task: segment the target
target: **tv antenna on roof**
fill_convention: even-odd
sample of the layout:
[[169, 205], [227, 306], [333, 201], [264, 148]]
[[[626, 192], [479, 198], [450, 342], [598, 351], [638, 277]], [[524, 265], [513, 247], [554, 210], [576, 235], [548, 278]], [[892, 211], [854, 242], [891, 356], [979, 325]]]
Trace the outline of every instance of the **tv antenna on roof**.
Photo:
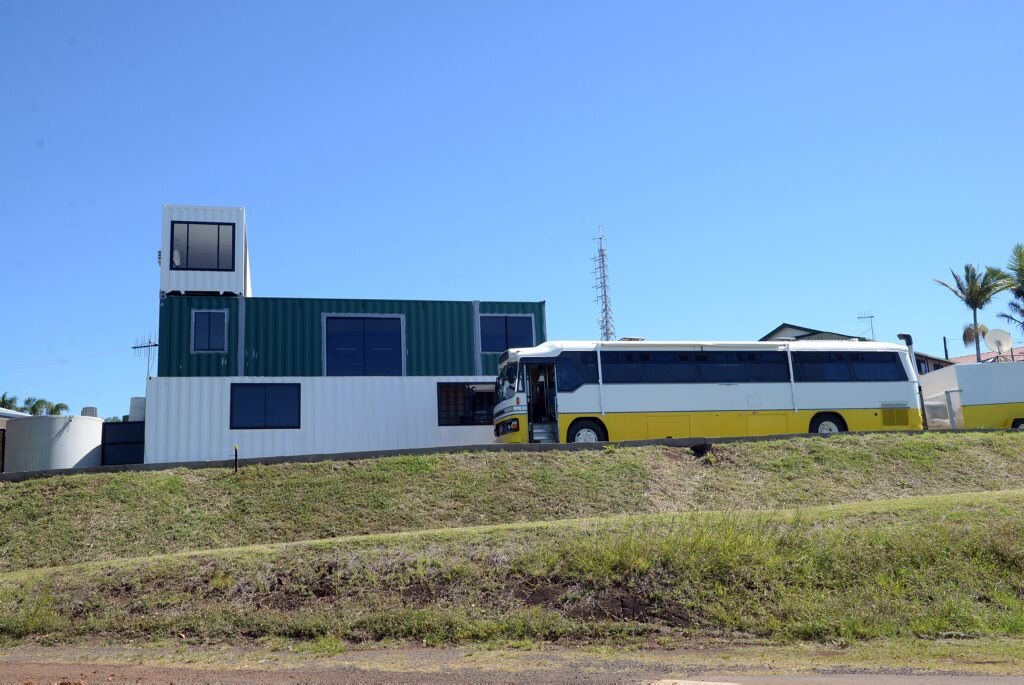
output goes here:
[[983, 337], [986, 347], [997, 355], [992, 361], [998, 362], [1005, 361], [1005, 355], [1008, 351], [1012, 362], [1013, 358], [1012, 339], [1010, 332], [1000, 329], [990, 329]]
[[868, 320], [870, 328], [870, 339], [874, 341], [875, 337], [873, 323], [874, 315], [869, 311], [867, 311], [858, 316], [858, 320]]
[[143, 338], [137, 338], [136, 343], [132, 348], [136, 357], [146, 356], [147, 362], [147, 378], [151, 377], [151, 371], [153, 354], [159, 344], [154, 340], [154, 336], [151, 334]]

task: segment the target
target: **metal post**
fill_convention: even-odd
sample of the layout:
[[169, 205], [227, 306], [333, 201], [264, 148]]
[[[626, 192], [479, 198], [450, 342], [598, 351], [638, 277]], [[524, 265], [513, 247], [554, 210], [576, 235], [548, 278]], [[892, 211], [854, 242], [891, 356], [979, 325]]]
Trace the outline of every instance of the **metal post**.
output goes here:
[[947, 337], [943, 336], [943, 340], [944, 348], [945, 359], [949, 360], [948, 345]]
[[237, 443], [234, 447], [234, 471], [237, 475], [238, 469], [238, 455], [239, 449]]

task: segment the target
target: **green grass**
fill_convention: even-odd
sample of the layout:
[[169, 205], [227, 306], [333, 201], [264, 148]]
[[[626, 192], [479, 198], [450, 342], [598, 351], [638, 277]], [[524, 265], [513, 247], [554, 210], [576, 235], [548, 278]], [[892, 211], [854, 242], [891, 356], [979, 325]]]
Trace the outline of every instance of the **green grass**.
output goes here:
[[902, 499], [780, 512], [703, 512], [643, 515], [404, 533], [189, 553], [0, 574], [0, 637], [12, 640], [31, 638], [58, 642], [91, 637], [157, 639], [183, 635], [191, 641], [284, 638], [313, 642], [335, 652], [338, 644], [404, 639], [436, 645], [495, 641], [609, 641], [652, 640], [663, 634], [709, 636], [740, 633], [776, 641], [858, 642], [863, 640], [957, 637], [1021, 637], [1024, 625], [1024, 490]]
[[624, 448], [579, 452], [449, 454], [363, 461], [245, 466], [237, 475], [226, 469], [79, 475], [0, 484], [0, 572], [172, 552], [294, 541], [383, 532], [614, 515], [712, 509], [768, 509], [934, 494], [1024, 487], [1024, 436], [1014, 433], [843, 436], [824, 440], [790, 440], [717, 446], [706, 458], [695, 458], [688, 450], [660, 447]]

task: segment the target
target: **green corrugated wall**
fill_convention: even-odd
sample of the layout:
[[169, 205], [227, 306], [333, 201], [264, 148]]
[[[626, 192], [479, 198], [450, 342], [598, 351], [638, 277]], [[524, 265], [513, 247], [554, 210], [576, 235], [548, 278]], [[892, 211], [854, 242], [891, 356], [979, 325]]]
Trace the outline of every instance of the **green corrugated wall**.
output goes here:
[[[407, 352], [406, 373], [411, 376], [475, 375], [476, 341], [474, 327], [474, 303], [467, 301], [344, 300], [280, 298], [249, 298], [244, 301], [245, 338], [245, 376], [319, 376], [323, 374], [323, 314], [395, 314], [404, 316]], [[196, 296], [170, 296], [161, 300], [159, 376], [211, 376], [236, 375], [240, 299]], [[196, 309], [218, 309], [229, 308], [229, 351], [222, 355], [190, 354], [191, 310]], [[546, 340], [545, 303], [479, 302], [480, 314], [533, 314], [538, 344]], [[484, 354], [481, 359], [483, 375], [494, 375], [497, 369], [497, 354]]]
[[[182, 297], [164, 297], [160, 303], [160, 317], [158, 359], [158, 376], [228, 376], [237, 375], [238, 308], [239, 299], [235, 297], [197, 296]], [[213, 353], [191, 354], [191, 311], [201, 309], [228, 310], [228, 335], [227, 352], [221, 354]]]

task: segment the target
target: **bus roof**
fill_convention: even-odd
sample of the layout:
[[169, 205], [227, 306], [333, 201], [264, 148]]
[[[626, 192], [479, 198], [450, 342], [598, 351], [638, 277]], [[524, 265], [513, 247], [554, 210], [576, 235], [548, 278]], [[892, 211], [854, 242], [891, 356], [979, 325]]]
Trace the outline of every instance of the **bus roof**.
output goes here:
[[827, 340], [787, 341], [783, 340], [763, 341], [662, 341], [652, 340], [634, 341], [549, 341], [533, 347], [512, 349], [502, 356], [502, 361], [536, 357], [553, 357], [564, 351], [594, 351], [598, 349], [665, 350], [784, 350], [788, 347], [795, 351], [907, 351], [907, 347], [901, 344], [884, 342], [851, 340], [847, 341]]

